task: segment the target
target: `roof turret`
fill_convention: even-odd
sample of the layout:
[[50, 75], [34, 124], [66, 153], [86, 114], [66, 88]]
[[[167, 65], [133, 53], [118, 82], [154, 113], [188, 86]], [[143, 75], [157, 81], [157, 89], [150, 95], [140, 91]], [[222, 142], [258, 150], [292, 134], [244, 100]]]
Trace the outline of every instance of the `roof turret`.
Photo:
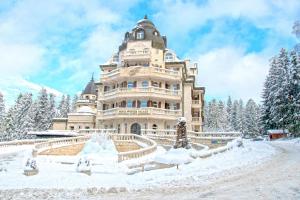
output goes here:
[[96, 90], [96, 86], [95, 84], [93, 74], [92, 77], [88, 84], [86, 86], [82, 93], [83, 94], [90, 94], [97, 95]]

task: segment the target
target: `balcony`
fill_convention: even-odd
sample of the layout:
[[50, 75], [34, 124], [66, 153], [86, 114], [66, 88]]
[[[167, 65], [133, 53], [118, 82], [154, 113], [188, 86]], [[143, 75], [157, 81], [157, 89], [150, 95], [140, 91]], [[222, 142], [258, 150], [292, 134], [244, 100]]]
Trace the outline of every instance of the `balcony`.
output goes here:
[[175, 120], [179, 117], [180, 117], [182, 113], [181, 110], [173, 110], [157, 108], [149, 107], [145, 107], [147, 108], [116, 108], [105, 110], [103, 110], [99, 111], [99, 117], [103, 119], [107, 119], [126, 118], [132, 118], [136, 117], [137, 118], [149, 118], [164, 119]]
[[101, 77], [101, 81], [103, 82], [107, 82], [122, 79], [126, 80], [134, 76], [135, 77], [143, 77], [148, 78], [152, 76], [157, 77], [168, 80], [180, 80], [181, 76], [180, 72], [172, 70], [156, 67], [135, 66], [132, 66], [128, 67], [120, 67], [116, 69], [106, 73], [102, 73]]
[[140, 50], [138, 51], [127, 51], [121, 56], [121, 60], [125, 60], [123, 61], [130, 60], [150, 60], [151, 58], [151, 53], [148, 49], [148, 51]]
[[118, 88], [108, 91], [104, 92], [104, 93], [103, 97], [99, 97], [99, 99], [106, 100], [121, 98], [128, 97], [149, 97], [166, 99], [175, 100], [181, 100], [181, 96], [182, 92], [181, 90], [171, 90], [162, 88], [154, 87], [142, 87], [140, 88]]
[[192, 100], [192, 107], [194, 107], [201, 108], [201, 100]]
[[202, 123], [201, 117], [192, 117], [192, 125], [201, 125]]

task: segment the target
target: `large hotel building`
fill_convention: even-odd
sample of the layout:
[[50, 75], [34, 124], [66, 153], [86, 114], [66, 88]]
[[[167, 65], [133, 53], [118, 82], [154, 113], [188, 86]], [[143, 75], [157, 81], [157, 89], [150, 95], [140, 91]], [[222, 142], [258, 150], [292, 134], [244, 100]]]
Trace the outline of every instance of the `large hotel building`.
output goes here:
[[188, 130], [197, 131], [202, 131], [203, 119], [203, 108], [205, 88], [196, 86], [195, 78], [198, 72], [197, 65], [190, 62], [190, 60], [182, 60], [177, 57], [174, 51], [167, 48], [167, 40], [166, 36], [162, 36], [153, 23], [146, 17], [138, 22], [131, 32], [126, 32], [122, 43], [119, 47], [118, 53], [114, 54], [108, 62], [100, 65], [101, 75], [99, 83], [92, 78], [82, 93], [76, 105], [76, 112], [68, 114], [68, 118], [55, 118], [53, 122], [53, 130], [104, 129], [114, 129], [119, 133], [133, 133], [140, 134], [142, 129], [174, 129], [175, 127], [177, 118], [183, 116], [187, 119], [187, 126]]

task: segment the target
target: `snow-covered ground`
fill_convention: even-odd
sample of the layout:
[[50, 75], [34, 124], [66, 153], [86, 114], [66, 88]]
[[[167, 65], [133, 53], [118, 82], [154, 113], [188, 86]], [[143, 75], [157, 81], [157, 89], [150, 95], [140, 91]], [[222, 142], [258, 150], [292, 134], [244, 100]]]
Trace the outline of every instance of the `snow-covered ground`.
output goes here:
[[[175, 167], [138, 173], [131, 175], [126, 175], [127, 166], [116, 164], [112, 167], [115, 169], [107, 172], [107, 168], [101, 164], [93, 165], [91, 176], [76, 172], [76, 165], [79, 157], [74, 156], [65, 157], [47, 156], [39, 156], [37, 160], [40, 171], [36, 176], [27, 177], [22, 174], [24, 160], [26, 156], [22, 153], [15, 155], [7, 160], [0, 159], [0, 166], [5, 166], [7, 170], [0, 172], [0, 199], [12, 194], [17, 195], [16, 197], [25, 196], [32, 192], [40, 192], [42, 196], [52, 196], [62, 198], [61, 194], [65, 199], [69, 195], [70, 199], [76, 197], [82, 199], [87, 199], [86, 195], [95, 200], [97, 195], [107, 195], [104, 199], [123, 199], [150, 199], [160, 199], [165, 195], [170, 195], [168, 199], [176, 197], [172, 194], [179, 194], [179, 191], [187, 193], [183, 197], [191, 197], [185, 199], [197, 199], [200, 195], [194, 195], [202, 191], [203, 197], [217, 196], [221, 194], [216, 191], [225, 192], [228, 196], [233, 195], [228, 193], [232, 188], [233, 192], [244, 191], [246, 196], [250, 195], [244, 190], [248, 187], [252, 187], [257, 184], [254, 180], [258, 178], [252, 170], [258, 170], [258, 176], [266, 176], [270, 178], [276, 179], [276, 173], [275, 169], [282, 167], [280, 160], [285, 159], [277, 156], [283, 156], [293, 149], [300, 149], [300, 139], [295, 140], [268, 142], [253, 142], [248, 140], [244, 140], [244, 147], [240, 148], [236, 147], [226, 152], [215, 155], [205, 159], [196, 159], [189, 164], [181, 164], [177, 170]], [[268, 182], [266, 186], [260, 186], [257, 190], [261, 191], [272, 186], [272, 181]], [[300, 159], [294, 163], [297, 168], [293, 169], [299, 175], [300, 165]], [[105, 194], [106, 192], [111, 193], [117, 193], [121, 191], [130, 191], [117, 195]], [[235, 185], [227, 191], [223, 191], [222, 188]], [[296, 194], [300, 195], [299, 187], [294, 189]], [[242, 188], [232, 183], [241, 182]], [[288, 165], [283, 167], [283, 171], [288, 168], [293, 166]], [[300, 178], [298, 182], [293, 181], [291, 185], [300, 183]], [[284, 187], [286, 186], [278, 184], [278, 188]], [[244, 182], [250, 183], [246, 188]], [[273, 167], [272, 171], [265, 167]], [[267, 175], [269, 170], [272, 177]], [[282, 181], [289, 183], [287, 179]], [[262, 179], [261, 184], [266, 179]], [[278, 174], [282, 179], [282, 175]], [[170, 194], [169, 190], [173, 190]], [[162, 151], [163, 154], [167, 153]]]

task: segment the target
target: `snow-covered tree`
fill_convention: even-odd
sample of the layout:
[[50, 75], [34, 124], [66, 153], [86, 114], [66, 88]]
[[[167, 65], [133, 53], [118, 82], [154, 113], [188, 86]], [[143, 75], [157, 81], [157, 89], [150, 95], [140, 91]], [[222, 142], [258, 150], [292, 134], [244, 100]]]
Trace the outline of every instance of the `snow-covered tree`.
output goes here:
[[275, 81], [274, 82], [271, 86], [271, 94], [273, 106], [271, 109], [270, 118], [277, 123], [277, 128], [286, 128], [288, 124], [287, 117], [288, 119], [288, 106], [289, 100], [288, 102], [289, 90], [289, 78], [290, 80], [289, 71], [289, 65], [290, 63], [287, 51], [285, 49], [281, 49], [278, 59], [276, 71], [274, 73], [274, 77]]
[[65, 96], [66, 95], [62, 95], [61, 100], [59, 103], [58, 107], [57, 108], [56, 117], [63, 117], [63, 111], [65, 104], [65, 99], [66, 101]]
[[241, 98], [238, 102], [237, 116], [236, 120], [238, 121], [236, 123], [237, 127], [237, 131], [239, 131], [243, 133], [244, 133], [244, 121], [245, 123], [244, 116], [244, 108], [243, 101]]
[[231, 119], [231, 121], [232, 127], [234, 131], [238, 131], [239, 130], [238, 126], [239, 128], [238, 123], [238, 114], [239, 104], [237, 100], [234, 100], [232, 108]]
[[36, 129], [37, 130], [41, 131], [43, 130], [47, 130], [49, 126], [49, 114], [49, 106], [48, 95], [46, 89], [42, 88], [40, 92], [37, 101], [37, 112], [35, 117]]
[[227, 118], [228, 125], [228, 129], [230, 130], [234, 129], [231, 127], [233, 127], [232, 122], [232, 101], [230, 95], [227, 100], [226, 106]]
[[295, 51], [291, 51], [290, 56], [291, 61], [290, 64], [291, 64], [290, 69], [289, 93], [288, 100], [288, 111], [287, 115], [288, 127], [291, 132], [295, 134], [300, 134], [300, 55], [297, 56], [297, 54]]
[[259, 108], [255, 102], [251, 99], [247, 102], [245, 109], [245, 117], [244, 130], [245, 134], [253, 137], [259, 135], [260, 135], [260, 125], [259, 121], [260, 113]]
[[49, 105], [47, 117], [48, 118], [47, 121], [47, 129], [51, 129], [50, 128], [52, 124], [52, 121], [55, 116], [56, 112], [56, 107], [55, 98], [54, 94], [50, 93], [49, 98], [48, 107]]
[[[292, 33], [296, 35], [297, 38], [300, 38], [300, 20], [299, 20], [295, 22], [293, 26], [293, 31]], [[299, 54], [300, 52], [300, 43], [299, 43], [295, 45], [295, 49]]]
[[78, 96], [76, 93], [73, 97], [71, 106], [71, 110], [69, 111], [74, 112], [76, 111], [76, 103], [78, 100]]
[[274, 94], [271, 90], [272, 85], [275, 84], [276, 80], [276, 76], [275, 75], [278, 67], [277, 62], [277, 58], [275, 57], [273, 57], [271, 61], [269, 72], [264, 83], [264, 85], [262, 97], [263, 100], [261, 110], [261, 120], [263, 128], [265, 131], [269, 129], [273, 129], [276, 128], [276, 124], [271, 117], [271, 109], [273, 108]]
[[4, 133], [3, 132], [3, 130], [5, 115], [5, 106], [3, 94], [0, 92], [0, 134]]
[[228, 120], [227, 111], [225, 105], [223, 101], [219, 101], [217, 109], [217, 130], [220, 131], [229, 131], [229, 124]]

